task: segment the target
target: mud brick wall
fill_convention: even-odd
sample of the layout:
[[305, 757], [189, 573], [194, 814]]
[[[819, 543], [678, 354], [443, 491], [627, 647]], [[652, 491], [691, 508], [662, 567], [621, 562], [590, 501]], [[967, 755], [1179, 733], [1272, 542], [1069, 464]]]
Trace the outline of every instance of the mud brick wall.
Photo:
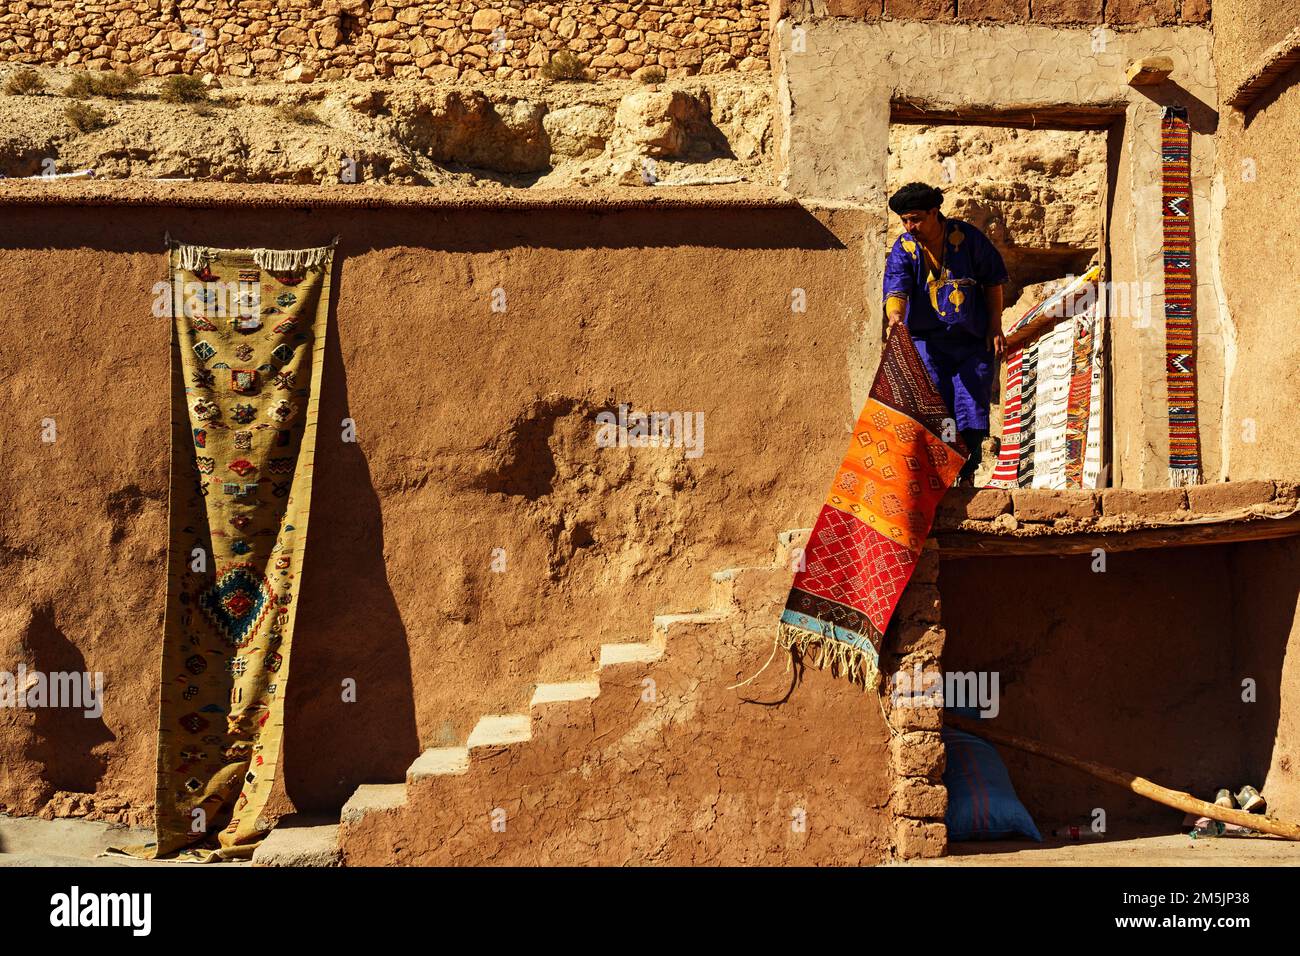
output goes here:
[[145, 74], [207, 73], [293, 80], [388, 77], [438, 80], [535, 77], [556, 51], [567, 50], [579, 56], [593, 77], [627, 77], [643, 66], [658, 65], [677, 75], [767, 68], [767, 0], [695, 0], [691, 2], [550, 3], [386, 0], [106, 0], [15, 0], [0, 12], [0, 59], [17, 62], [84, 66], [95, 70], [132, 65]]
[[774, 7], [774, 20], [788, 14], [798, 19], [819, 15], [871, 20], [878, 19], [1061, 24], [1106, 24], [1118, 26], [1141, 26], [1207, 23], [1210, 19], [1212, 0], [1032, 0], [984, 0], [801, 0], [780, 0]]

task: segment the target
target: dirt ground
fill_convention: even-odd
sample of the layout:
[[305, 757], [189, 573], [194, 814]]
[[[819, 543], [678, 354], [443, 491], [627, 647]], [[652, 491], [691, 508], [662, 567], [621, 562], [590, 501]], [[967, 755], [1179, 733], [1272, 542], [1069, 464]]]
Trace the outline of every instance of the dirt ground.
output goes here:
[[947, 858], [911, 861], [888, 865], [967, 867], [1104, 867], [1127, 866], [1188, 867], [1221, 866], [1226, 867], [1300, 865], [1300, 844], [1276, 838], [1194, 838], [1182, 833], [1156, 833], [1131, 830], [1115, 832], [1109, 838], [1074, 842], [1048, 837], [1040, 845], [1024, 841], [990, 841], [986, 843], [950, 843]]

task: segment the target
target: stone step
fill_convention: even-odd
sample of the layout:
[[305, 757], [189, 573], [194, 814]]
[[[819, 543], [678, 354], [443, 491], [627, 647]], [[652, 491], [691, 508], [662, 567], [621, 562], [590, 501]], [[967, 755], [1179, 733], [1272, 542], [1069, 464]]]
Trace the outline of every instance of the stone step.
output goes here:
[[410, 766], [406, 773], [407, 784], [413, 783], [426, 778], [451, 775], [459, 775], [468, 772], [470, 760], [468, 747], [446, 747], [428, 749], [422, 752]]
[[715, 624], [725, 620], [728, 615], [727, 610], [712, 610], [708, 611], [654, 616], [652, 628], [652, 643], [659, 644], [666, 644], [673, 629], [683, 627], [688, 628]]
[[341, 811], [341, 823], [354, 823], [360, 821], [366, 814], [402, 807], [406, 800], [406, 785], [402, 783], [396, 784], [365, 784], [360, 786], [344, 805]]
[[471, 733], [467, 742], [467, 748], [472, 749], [483, 747], [503, 746], [531, 740], [531, 717], [527, 714], [508, 714], [506, 715], [488, 715], [481, 718]]
[[664, 650], [662, 645], [650, 643], [625, 642], [602, 645], [600, 655], [600, 669], [620, 664], [639, 663], [647, 663], [659, 660], [663, 656]]
[[598, 680], [592, 679], [584, 681], [538, 684], [530, 703], [530, 708], [544, 704], [593, 699], [599, 696], [600, 684]]
[[341, 853], [338, 842], [339, 824], [287, 825], [279, 823], [254, 852], [251, 863], [256, 867], [336, 867], [341, 865]]

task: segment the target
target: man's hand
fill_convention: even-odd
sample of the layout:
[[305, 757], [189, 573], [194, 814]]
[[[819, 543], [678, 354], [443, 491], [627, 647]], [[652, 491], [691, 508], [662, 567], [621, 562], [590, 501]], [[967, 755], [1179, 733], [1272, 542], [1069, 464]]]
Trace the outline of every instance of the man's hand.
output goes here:
[[895, 328], [903, 323], [905, 319], [907, 306], [907, 300], [897, 296], [890, 296], [885, 303], [885, 309], [887, 321], [886, 338], [892, 333]]
[[1003, 291], [1003, 286], [1000, 284], [986, 287], [985, 291], [987, 314], [989, 318], [988, 332], [986, 338], [987, 347], [991, 350], [996, 358], [1001, 358], [1006, 349], [1006, 340], [1001, 327], [1004, 304]]
[[1006, 338], [1001, 328], [991, 328], [986, 338], [986, 344], [992, 351], [995, 357], [1000, 358], [1004, 355], [1006, 348]]

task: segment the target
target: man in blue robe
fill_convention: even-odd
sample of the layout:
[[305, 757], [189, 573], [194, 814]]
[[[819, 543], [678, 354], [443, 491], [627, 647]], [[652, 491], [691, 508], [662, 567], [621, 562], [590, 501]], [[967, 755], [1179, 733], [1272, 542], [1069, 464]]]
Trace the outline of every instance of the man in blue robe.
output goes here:
[[1009, 279], [1001, 254], [976, 226], [940, 213], [943, 191], [923, 183], [911, 183], [898, 190], [889, 200], [890, 209], [898, 214], [906, 231], [895, 240], [886, 260], [883, 293], [890, 334], [901, 324], [910, 334], [936, 386], [954, 415], [955, 425], [972, 453], [956, 484], [972, 484], [982, 442], [989, 432], [989, 407], [997, 360], [1006, 349], [1002, 330], [1003, 286]]

